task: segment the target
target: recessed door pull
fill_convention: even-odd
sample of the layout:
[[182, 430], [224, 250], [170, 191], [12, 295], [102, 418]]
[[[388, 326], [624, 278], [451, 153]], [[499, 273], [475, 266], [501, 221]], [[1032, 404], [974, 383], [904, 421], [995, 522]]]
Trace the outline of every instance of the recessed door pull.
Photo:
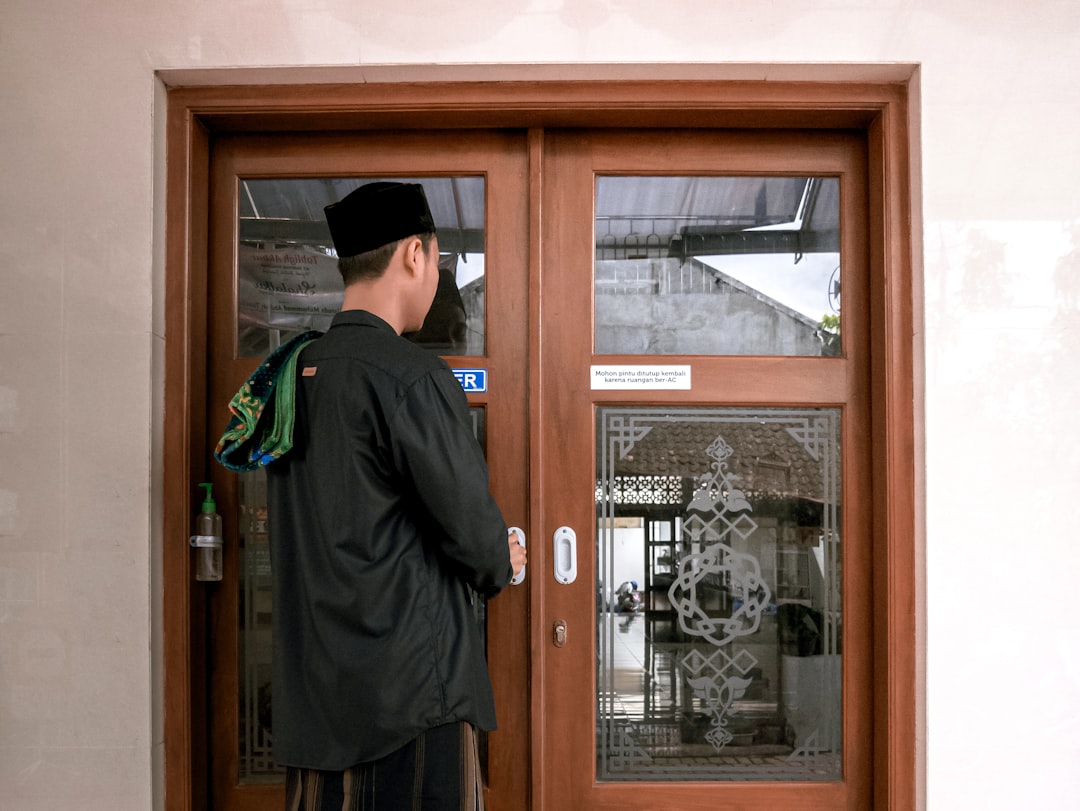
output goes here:
[[577, 576], [576, 545], [576, 534], [573, 529], [568, 526], [562, 526], [556, 530], [553, 536], [553, 545], [554, 575], [557, 582], [566, 585], [574, 582]]
[[563, 647], [566, 642], [567, 627], [565, 620], [555, 620], [553, 627], [553, 643], [555, 647]]

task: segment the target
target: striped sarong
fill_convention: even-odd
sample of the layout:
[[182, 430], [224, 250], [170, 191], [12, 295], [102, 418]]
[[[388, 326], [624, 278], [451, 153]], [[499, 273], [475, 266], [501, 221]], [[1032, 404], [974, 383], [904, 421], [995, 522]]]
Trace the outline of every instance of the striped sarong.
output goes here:
[[376, 761], [359, 764], [343, 771], [330, 771], [289, 767], [286, 772], [286, 811], [484, 811], [483, 796], [476, 732], [470, 724], [463, 722], [449, 724], [430, 729], [400, 749]]

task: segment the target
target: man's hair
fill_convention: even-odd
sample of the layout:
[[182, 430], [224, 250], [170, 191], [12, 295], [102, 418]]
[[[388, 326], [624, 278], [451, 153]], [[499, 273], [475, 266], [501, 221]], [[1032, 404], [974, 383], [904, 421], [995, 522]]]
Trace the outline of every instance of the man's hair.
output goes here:
[[[337, 266], [346, 287], [358, 281], [377, 279], [385, 272], [396, 249], [402, 242], [415, 237], [407, 237], [386, 244], [366, 252], [350, 256], [338, 258]], [[430, 248], [433, 233], [413, 235], [421, 240], [425, 254]]]

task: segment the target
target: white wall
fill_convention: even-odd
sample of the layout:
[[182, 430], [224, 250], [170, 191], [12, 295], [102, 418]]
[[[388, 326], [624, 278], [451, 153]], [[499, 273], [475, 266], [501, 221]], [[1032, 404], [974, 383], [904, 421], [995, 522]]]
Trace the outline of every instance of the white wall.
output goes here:
[[0, 8], [0, 532], [0, 809], [149, 809], [161, 798], [153, 764], [161, 746], [152, 708], [159, 675], [153, 669], [157, 487], [152, 477], [162, 352], [160, 91], [156, 69], [405, 63], [702, 63], [707, 63], [920, 62], [925, 310], [925, 417], [927, 688], [927, 807], [934, 809], [1073, 809], [1080, 786], [1080, 635], [1070, 599], [1079, 584], [1075, 489], [1080, 480], [1080, 445], [1070, 436], [1080, 392], [1080, 7], [1074, 0], [781, 0], [738, 4], [683, 0], [507, 0], [375, 2], [371, 0], [155, 0], [6, 0]]

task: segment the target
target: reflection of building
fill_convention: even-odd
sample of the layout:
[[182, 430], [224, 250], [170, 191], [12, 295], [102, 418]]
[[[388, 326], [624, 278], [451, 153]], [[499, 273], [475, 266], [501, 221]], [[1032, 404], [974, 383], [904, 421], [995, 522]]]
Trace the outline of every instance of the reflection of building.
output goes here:
[[736, 279], [693, 259], [683, 262], [676, 258], [596, 261], [596, 285], [597, 353], [694, 354], [738, 355], [753, 354], [768, 346], [770, 354], [797, 356], [818, 356], [827, 353], [818, 320], [811, 319]]
[[596, 351], [602, 354], [675, 354], [820, 356], [833, 353], [832, 341], [819, 328], [826, 313], [838, 314], [840, 285], [839, 184], [838, 178], [782, 177], [602, 177], [597, 180], [595, 277]]

